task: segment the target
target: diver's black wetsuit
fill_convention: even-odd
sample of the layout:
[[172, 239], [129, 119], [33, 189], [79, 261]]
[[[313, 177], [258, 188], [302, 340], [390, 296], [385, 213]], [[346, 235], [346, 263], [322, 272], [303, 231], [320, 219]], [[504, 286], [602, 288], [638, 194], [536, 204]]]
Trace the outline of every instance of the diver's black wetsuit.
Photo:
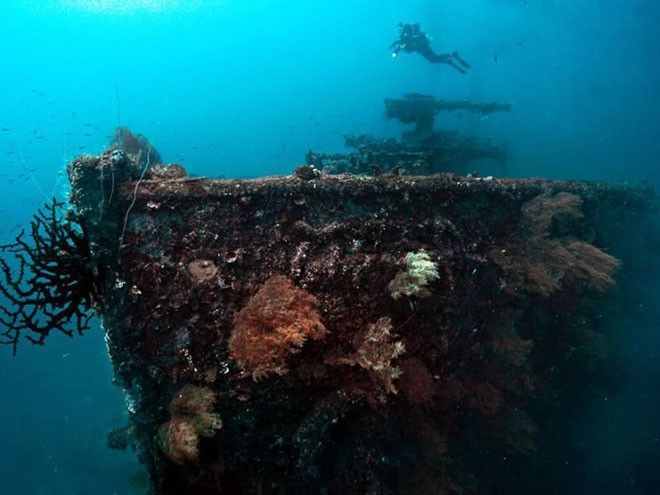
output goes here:
[[471, 65], [462, 59], [457, 52], [442, 54], [435, 53], [431, 47], [429, 38], [420, 28], [419, 24], [399, 24], [400, 36], [391, 46], [393, 56], [396, 56], [402, 50], [409, 53], [415, 52], [418, 53], [431, 63], [441, 63], [448, 64], [463, 74], [466, 74]]

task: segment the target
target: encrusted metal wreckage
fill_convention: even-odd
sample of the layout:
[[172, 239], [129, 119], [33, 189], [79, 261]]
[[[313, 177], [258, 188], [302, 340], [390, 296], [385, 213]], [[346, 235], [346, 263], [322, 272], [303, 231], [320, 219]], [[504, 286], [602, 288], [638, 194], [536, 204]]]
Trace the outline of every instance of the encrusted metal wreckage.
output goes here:
[[452, 171], [465, 175], [474, 171], [473, 167], [480, 162], [486, 161], [495, 162], [502, 173], [506, 173], [507, 152], [502, 144], [482, 140], [447, 129], [435, 128], [437, 116], [442, 112], [470, 113], [486, 117], [492, 114], [511, 111], [512, 105], [497, 103], [475, 103], [467, 101], [450, 101], [412, 92], [400, 99], [385, 99], [385, 117], [389, 120], [396, 120], [402, 124], [415, 124], [412, 129], [403, 133], [400, 139], [388, 138], [377, 138], [370, 135], [345, 135], [345, 146], [354, 150], [348, 153], [321, 153], [310, 150], [306, 157], [307, 163], [329, 174], [350, 173], [368, 175], [392, 174], [423, 175]]
[[84, 156], [70, 163], [71, 205], [88, 238], [96, 273], [103, 273], [94, 304], [102, 320], [117, 381], [130, 399], [130, 427], [113, 437], [113, 446], [133, 444], [150, 473], [154, 494], [346, 494], [553, 493], [560, 482], [547, 459], [572, 448], [571, 427], [597, 391], [611, 386], [611, 369], [616, 353], [607, 342], [618, 330], [636, 287], [632, 281], [645, 268], [641, 248], [647, 242], [654, 197], [651, 190], [617, 185], [525, 179], [468, 178], [454, 175], [400, 176], [327, 175], [308, 165], [290, 176], [228, 181], [186, 177], [182, 167], [154, 164], [151, 145], [136, 143], [135, 148], [115, 147], [100, 156]]

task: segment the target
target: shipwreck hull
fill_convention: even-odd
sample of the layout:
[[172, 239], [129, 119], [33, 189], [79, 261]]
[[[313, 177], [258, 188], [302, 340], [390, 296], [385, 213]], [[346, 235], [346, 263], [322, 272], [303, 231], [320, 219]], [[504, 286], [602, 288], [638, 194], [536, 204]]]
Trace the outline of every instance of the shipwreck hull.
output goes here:
[[[238, 181], [219, 181], [185, 178], [119, 182], [112, 196], [106, 163], [100, 157], [72, 164], [73, 202], [87, 224], [99, 259], [112, 265], [114, 274], [107, 282], [102, 316], [117, 382], [128, 394], [133, 436], [142, 461], [149, 467], [154, 494], [383, 494], [552, 492], [559, 484], [547, 462], [559, 450], [571, 450], [570, 435], [561, 433], [589, 405], [595, 390], [611, 387], [610, 376], [602, 373], [616, 358], [606, 349], [629, 300], [623, 288], [643, 264], [637, 249], [643, 245], [653, 198], [652, 191], [593, 183], [471, 179], [448, 175], [420, 177], [297, 176]], [[636, 239], [635, 249], [623, 248]]]

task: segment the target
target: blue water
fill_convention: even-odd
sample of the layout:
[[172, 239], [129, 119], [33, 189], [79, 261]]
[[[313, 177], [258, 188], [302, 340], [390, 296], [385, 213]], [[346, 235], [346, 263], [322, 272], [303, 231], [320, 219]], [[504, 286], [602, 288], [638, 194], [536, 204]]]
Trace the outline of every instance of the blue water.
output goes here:
[[[82, 152], [101, 152], [116, 125], [126, 125], [150, 137], [168, 162], [180, 162], [194, 175], [242, 177], [287, 173], [303, 161], [306, 150], [342, 151], [344, 133], [397, 136], [402, 127], [383, 118], [382, 99], [416, 91], [444, 98], [513, 102], [513, 112], [483, 119], [477, 116], [443, 117], [442, 125], [508, 145], [510, 175], [597, 179], [660, 185], [660, 31], [660, 3], [650, 0], [187, 0], [5, 0], [0, 6], [0, 215], [0, 239], [6, 243], [46, 197], [66, 194], [65, 163]], [[132, 454], [107, 450], [104, 433], [127, 419], [121, 391], [114, 386], [100, 328], [79, 339], [51, 338], [45, 348], [22, 346], [16, 359], [0, 347], [0, 431], [0, 492], [16, 494], [140, 493], [134, 476], [141, 471]], [[660, 404], [656, 376], [660, 376], [658, 322], [631, 332], [626, 353], [635, 364], [630, 384], [593, 414], [595, 433], [586, 440], [587, 471], [578, 477], [582, 493], [651, 493], [653, 466], [660, 465]], [[457, 51], [473, 65], [467, 77], [412, 55], [391, 58], [388, 50], [400, 21], [421, 23], [439, 51]]]

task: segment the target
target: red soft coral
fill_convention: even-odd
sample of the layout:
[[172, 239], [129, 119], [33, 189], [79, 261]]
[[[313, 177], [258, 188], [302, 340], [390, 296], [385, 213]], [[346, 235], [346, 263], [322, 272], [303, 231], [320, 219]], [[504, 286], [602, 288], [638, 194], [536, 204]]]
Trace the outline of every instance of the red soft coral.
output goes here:
[[287, 360], [293, 354], [299, 351], [307, 340], [322, 340], [327, 332], [317, 309], [319, 301], [312, 295], [295, 287], [289, 279], [283, 276], [274, 276], [267, 280], [236, 317], [235, 325], [229, 340], [229, 348], [230, 356], [252, 375], [255, 380], [273, 373], [283, 374], [288, 371]]

